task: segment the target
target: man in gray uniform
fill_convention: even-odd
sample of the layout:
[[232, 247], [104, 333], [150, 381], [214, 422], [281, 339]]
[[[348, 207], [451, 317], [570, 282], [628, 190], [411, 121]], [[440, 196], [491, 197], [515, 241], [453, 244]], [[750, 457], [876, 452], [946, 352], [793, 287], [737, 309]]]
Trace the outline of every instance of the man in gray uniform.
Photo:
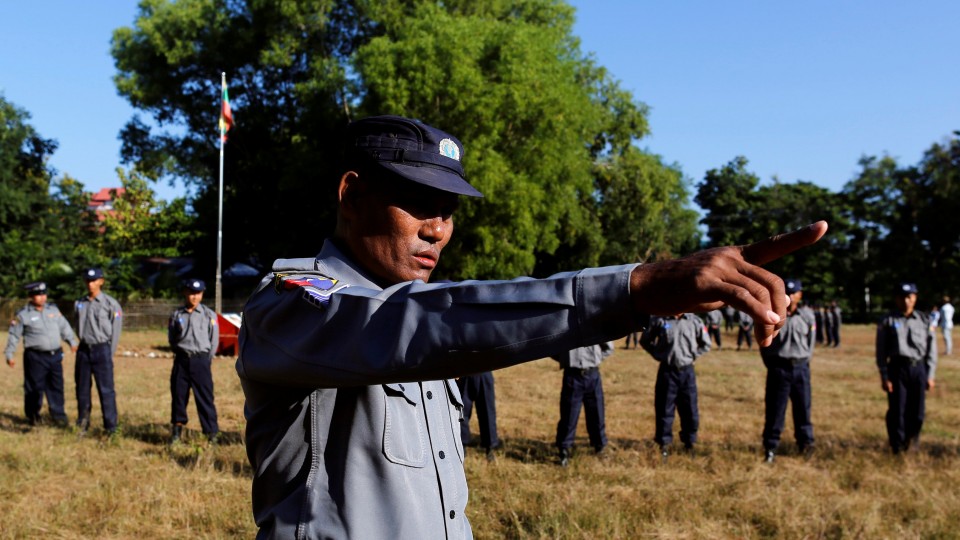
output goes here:
[[706, 313], [704, 321], [706, 325], [708, 334], [716, 344], [718, 351], [722, 348], [721, 328], [721, 324], [723, 321], [723, 315], [722, 311], [718, 309]]
[[76, 393], [78, 404], [78, 416], [77, 425], [81, 433], [85, 433], [89, 427], [92, 406], [91, 391], [91, 377], [95, 379], [103, 416], [105, 432], [111, 434], [116, 430], [118, 420], [115, 395], [113, 371], [113, 359], [120, 337], [122, 326], [122, 311], [119, 302], [102, 290], [104, 279], [102, 270], [98, 268], [89, 268], [82, 273], [89, 294], [76, 301], [75, 305], [80, 343], [77, 354], [75, 368]]
[[557, 425], [556, 441], [560, 466], [568, 466], [582, 404], [586, 415], [586, 425], [591, 446], [598, 455], [603, 454], [608, 442], [605, 431], [604, 397], [599, 366], [602, 361], [613, 353], [614, 346], [613, 342], [606, 342], [596, 345], [581, 347], [551, 356], [560, 363], [563, 373], [560, 401], [560, 418]]
[[40, 423], [44, 394], [46, 396], [51, 418], [59, 425], [66, 425], [68, 420], [64, 408], [64, 391], [62, 362], [63, 356], [61, 341], [67, 341], [73, 351], [77, 350], [78, 341], [68, 323], [56, 306], [47, 302], [47, 288], [44, 282], [34, 282], [25, 286], [29, 299], [28, 305], [19, 310], [11, 321], [5, 353], [6, 362], [12, 369], [15, 365], [14, 353], [21, 338], [24, 344], [24, 404], [26, 417], [32, 426]]
[[655, 319], [642, 337], [641, 346], [660, 364], [655, 387], [655, 407], [656, 423], [654, 440], [659, 445], [663, 459], [667, 459], [673, 438], [672, 428], [676, 412], [679, 412], [681, 423], [680, 438], [687, 451], [692, 451], [696, 442], [699, 425], [698, 397], [694, 364], [696, 359], [710, 350], [710, 341], [703, 321], [694, 314], [686, 313], [679, 316], [668, 316]]
[[183, 284], [184, 305], [173, 312], [168, 323], [168, 341], [175, 354], [170, 383], [172, 401], [171, 424], [171, 445], [181, 440], [183, 426], [188, 422], [187, 409], [190, 391], [192, 388], [202, 430], [210, 441], [215, 442], [219, 432], [214, 396], [214, 387], [211, 368], [219, 337], [219, 327], [217, 323], [217, 315], [213, 310], [202, 304], [205, 283], [198, 279], [186, 279]]
[[500, 368], [615, 339], [642, 328], [649, 314], [712, 310], [726, 301], [757, 316], [757, 340], [767, 346], [785, 315], [786, 301], [781, 280], [758, 266], [818, 240], [828, 228], [823, 222], [749, 246], [717, 248], [671, 261], [568, 272], [545, 279], [427, 284], [451, 235], [459, 195], [480, 196], [464, 178], [461, 162], [463, 147], [455, 137], [417, 121], [399, 117], [372, 117], [352, 123], [342, 138], [346, 147], [336, 186], [338, 215], [336, 229], [315, 258], [278, 260], [245, 307], [237, 369], [245, 395], [246, 447], [253, 470], [253, 511], [260, 538], [472, 538], [465, 512], [467, 492], [459, 430], [461, 400], [452, 377]]
[[811, 405], [810, 374], [809, 363], [814, 349], [816, 322], [812, 309], [799, 305], [802, 298], [802, 282], [797, 279], [786, 279], [785, 289], [791, 301], [787, 311], [787, 322], [769, 347], [760, 349], [760, 353], [767, 370], [765, 401], [765, 423], [763, 433], [763, 442], [766, 462], [773, 463], [784, 426], [788, 398], [792, 405], [794, 432], [799, 452], [807, 455], [814, 445], [814, 437], [810, 411]]
[[882, 387], [888, 397], [888, 407], [886, 423], [890, 445], [894, 455], [911, 448], [917, 450], [925, 412], [925, 392], [934, 387], [937, 362], [937, 347], [935, 333], [930, 327], [927, 316], [916, 310], [917, 286], [913, 283], [902, 283], [895, 292], [896, 309], [883, 318], [878, 326], [876, 338], [876, 360], [881, 379]]

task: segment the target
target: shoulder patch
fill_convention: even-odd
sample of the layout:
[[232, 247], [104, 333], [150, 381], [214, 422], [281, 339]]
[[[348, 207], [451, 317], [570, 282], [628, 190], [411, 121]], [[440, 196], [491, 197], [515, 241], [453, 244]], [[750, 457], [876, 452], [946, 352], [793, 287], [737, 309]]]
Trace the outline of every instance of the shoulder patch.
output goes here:
[[274, 287], [277, 292], [299, 290], [303, 291], [302, 298], [315, 307], [322, 309], [328, 305], [331, 297], [334, 293], [348, 287], [348, 284], [342, 283], [338, 280], [320, 275], [291, 275], [277, 273], [274, 280]]

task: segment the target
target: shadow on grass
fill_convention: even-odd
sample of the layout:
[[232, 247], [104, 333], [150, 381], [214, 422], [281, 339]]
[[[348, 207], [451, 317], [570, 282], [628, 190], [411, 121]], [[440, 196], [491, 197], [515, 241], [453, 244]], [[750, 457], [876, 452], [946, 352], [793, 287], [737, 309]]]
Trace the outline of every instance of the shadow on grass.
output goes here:
[[25, 417], [4, 412], [0, 412], [0, 431], [4, 431], [12, 433], [26, 433], [31, 431], [34, 427], [27, 421]]

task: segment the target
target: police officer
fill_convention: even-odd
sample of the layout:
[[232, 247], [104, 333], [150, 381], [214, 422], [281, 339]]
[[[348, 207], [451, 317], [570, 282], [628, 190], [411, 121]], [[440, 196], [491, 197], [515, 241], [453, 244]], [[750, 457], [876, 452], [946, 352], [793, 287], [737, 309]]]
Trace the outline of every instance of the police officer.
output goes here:
[[118, 419], [117, 413], [113, 371], [113, 357], [119, 342], [122, 326], [122, 310], [120, 304], [112, 297], [101, 290], [105, 281], [101, 268], [90, 268], [83, 271], [82, 276], [87, 286], [88, 294], [77, 300], [75, 306], [80, 342], [76, 358], [75, 371], [76, 392], [78, 404], [78, 416], [77, 425], [81, 433], [85, 433], [89, 427], [92, 406], [91, 391], [91, 377], [95, 380], [101, 406], [105, 431], [110, 434], [116, 431]]
[[599, 366], [603, 359], [611, 355], [614, 348], [613, 342], [604, 342], [600, 344], [582, 347], [551, 356], [559, 362], [563, 372], [560, 402], [560, 418], [557, 425], [556, 440], [560, 465], [566, 467], [570, 459], [580, 412], [582, 405], [586, 416], [586, 425], [590, 443], [597, 455], [603, 456], [608, 442], [605, 430], [604, 396]]
[[799, 452], [807, 456], [812, 450], [814, 442], [813, 426], [811, 420], [811, 398], [809, 362], [812, 356], [816, 334], [816, 321], [812, 309], [799, 305], [803, 296], [801, 280], [792, 278], [785, 280], [785, 290], [790, 299], [787, 314], [787, 322], [769, 347], [759, 350], [767, 371], [765, 401], [765, 421], [763, 433], [763, 442], [766, 462], [773, 463], [784, 426], [788, 398], [792, 405], [794, 432]]
[[723, 315], [722, 311], [718, 309], [706, 313], [705, 320], [708, 334], [716, 344], [718, 350], [720, 350], [722, 346], [721, 335], [721, 330], [720, 326], [723, 321]]
[[219, 337], [219, 327], [217, 323], [217, 313], [201, 303], [205, 289], [205, 283], [198, 279], [188, 279], [183, 282], [182, 293], [185, 301], [184, 305], [173, 312], [168, 323], [168, 341], [174, 353], [174, 361], [170, 381], [172, 402], [171, 425], [171, 445], [181, 441], [183, 426], [188, 422], [187, 409], [190, 390], [192, 389], [202, 430], [210, 441], [216, 442], [219, 432], [214, 396], [214, 387], [211, 368]]
[[737, 345], [737, 351], [741, 350], [742, 343], [746, 342], [748, 349], [752, 349], [752, 336], [755, 322], [752, 317], [748, 314], [741, 311], [738, 311], [736, 316], [738, 328]]
[[896, 309], [883, 318], [878, 325], [876, 340], [876, 360], [883, 388], [888, 397], [888, 408], [886, 421], [889, 443], [894, 454], [910, 449], [917, 449], [925, 413], [925, 392], [934, 387], [937, 362], [937, 347], [935, 333], [931, 330], [926, 315], [915, 309], [918, 289], [914, 283], [902, 283], [895, 292]]
[[672, 428], [676, 410], [679, 414], [681, 423], [680, 438], [686, 450], [692, 451], [696, 442], [699, 424], [698, 398], [694, 363], [697, 358], [710, 350], [710, 340], [703, 321], [693, 313], [656, 318], [641, 339], [641, 346], [660, 364], [655, 387], [655, 406], [656, 424], [654, 440], [660, 447], [662, 458], [667, 459], [673, 438]]
[[453, 216], [460, 197], [481, 195], [463, 178], [463, 147], [454, 136], [415, 120], [392, 115], [356, 120], [340, 138], [346, 148], [336, 176], [337, 226], [316, 257], [278, 260], [244, 308], [237, 369], [245, 396], [246, 446], [253, 470], [253, 510], [260, 538], [472, 538], [465, 511], [468, 494], [458, 425], [463, 402], [452, 378], [501, 368], [620, 338], [643, 327], [648, 314], [708, 311], [728, 302], [757, 316], [757, 340], [767, 346], [787, 312], [781, 280], [759, 266], [818, 240], [827, 230], [825, 222], [747, 246], [718, 248], [670, 261], [588, 269], [537, 279], [427, 284], [453, 232]]
[[21, 337], [24, 343], [24, 403], [26, 417], [32, 426], [40, 423], [44, 394], [46, 396], [51, 417], [59, 425], [66, 425], [68, 420], [64, 410], [63, 355], [61, 340], [68, 342], [73, 352], [77, 350], [77, 339], [65, 318], [56, 306], [47, 302], [47, 288], [45, 282], [34, 282], [24, 286], [30, 302], [19, 310], [11, 321], [5, 353], [6, 362], [11, 368], [15, 366], [14, 353]]

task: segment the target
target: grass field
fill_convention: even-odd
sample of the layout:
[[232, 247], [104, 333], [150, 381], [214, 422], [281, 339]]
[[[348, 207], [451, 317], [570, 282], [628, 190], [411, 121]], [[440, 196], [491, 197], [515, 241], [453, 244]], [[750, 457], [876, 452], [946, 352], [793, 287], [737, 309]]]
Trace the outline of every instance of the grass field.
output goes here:
[[[601, 462], [588, 450], [576, 455], [568, 468], [558, 468], [552, 443], [558, 414], [560, 375], [555, 362], [545, 359], [496, 373], [499, 428], [505, 447], [496, 462], [488, 463], [480, 451], [468, 451], [466, 467], [472, 494], [468, 512], [477, 538], [960, 538], [960, 360], [942, 357], [935, 391], [929, 393], [921, 452], [895, 458], [887, 450], [883, 418], [886, 405], [873, 361], [873, 327], [847, 326], [840, 349], [817, 349], [813, 364], [813, 415], [818, 451], [809, 459], [796, 455], [790, 418], [779, 457], [772, 466], [761, 462], [764, 371], [757, 351], [711, 351], [698, 362], [701, 422], [699, 451], [693, 458], [678, 452], [663, 465], [653, 442], [653, 389], [657, 365], [644, 352], [619, 348], [602, 366], [606, 397], [607, 431], [614, 452]], [[216, 399], [225, 441], [212, 447], [201, 438], [192, 400], [187, 444], [168, 448], [170, 358], [164, 357], [164, 332], [125, 332], [119, 349], [138, 356], [118, 356], [115, 369], [121, 432], [112, 438], [103, 435], [98, 403], [94, 397], [93, 431], [85, 437], [47, 425], [31, 429], [23, 420], [20, 352], [15, 370], [0, 364], [0, 526], [0, 538], [218, 538], [251, 537], [255, 532], [249, 501], [250, 470], [242, 443], [243, 399], [232, 358], [215, 360]], [[67, 409], [72, 421], [76, 416], [72, 353], [65, 358]], [[577, 443], [589, 450], [582, 419]]]

